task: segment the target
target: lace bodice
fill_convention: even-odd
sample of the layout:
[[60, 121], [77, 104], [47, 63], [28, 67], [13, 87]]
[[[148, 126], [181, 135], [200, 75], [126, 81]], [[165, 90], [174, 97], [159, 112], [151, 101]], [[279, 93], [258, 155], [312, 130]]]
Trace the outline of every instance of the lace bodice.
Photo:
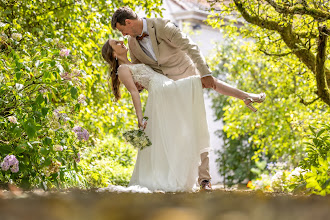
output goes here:
[[125, 64], [121, 64], [124, 65], [125, 65], [129, 67], [131, 71], [134, 82], [138, 82], [140, 84], [146, 89], [148, 90], [151, 79], [156, 75], [161, 75], [156, 72], [150, 67], [144, 64], [135, 64], [131, 65]]

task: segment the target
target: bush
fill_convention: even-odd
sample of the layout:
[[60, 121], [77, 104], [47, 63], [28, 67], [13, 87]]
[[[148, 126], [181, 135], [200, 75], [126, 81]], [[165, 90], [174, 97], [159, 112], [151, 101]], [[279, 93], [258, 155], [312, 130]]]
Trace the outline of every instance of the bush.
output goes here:
[[81, 159], [80, 165], [84, 171], [84, 175], [91, 187], [105, 187], [109, 185], [120, 185], [127, 186], [131, 177], [134, 167], [135, 159], [137, 152], [132, 146], [109, 134], [104, 140], [99, 142], [93, 147], [88, 148], [83, 154]]
[[[106, 65], [101, 55], [101, 47], [110, 35], [115, 38], [119, 38], [119, 32], [113, 32], [110, 26], [112, 14], [116, 8], [125, 5], [134, 9], [134, 5], [142, 6], [150, 16], [151, 12], [160, 14], [160, 0], [150, 0], [146, 1], [136, 0], [124, 3], [120, 1], [90, 1], [60, 0], [48, 1], [16, 0], [0, 1], [0, 163], [2, 164], [0, 172], [0, 181], [4, 183], [10, 182], [26, 188], [39, 187], [46, 189], [53, 187], [88, 187], [79, 164], [79, 152], [93, 144], [93, 140], [97, 138], [102, 139], [105, 133], [118, 134], [135, 126], [136, 118], [128, 93], [123, 91], [123, 99], [116, 103], [110, 103], [113, 96], [109, 92], [107, 85]], [[128, 182], [126, 177], [122, 180], [115, 180], [114, 182]], [[109, 166], [118, 166], [115, 162]]]
[[318, 130], [310, 126], [311, 135], [309, 136], [310, 140], [309, 142], [305, 143], [307, 146], [307, 156], [301, 163], [302, 167], [308, 170], [308, 171], [304, 177], [304, 181], [307, 189], [310, 193], [321, 195], [325, 195], [330, 193], [330, 131], [330, 125], [325, 124]]

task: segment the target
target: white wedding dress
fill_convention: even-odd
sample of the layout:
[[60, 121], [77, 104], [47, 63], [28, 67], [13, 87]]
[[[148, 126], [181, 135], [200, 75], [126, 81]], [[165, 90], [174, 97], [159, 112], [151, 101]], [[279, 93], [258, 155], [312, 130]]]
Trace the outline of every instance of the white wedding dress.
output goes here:
[[135, 186], [144, 187], [151, 191], [163, 191], [167, 192], [190, 191], [195, 191], [198, 175], [198, 167], [200, 164], [200, 154], [209, 150], [209, 134], [207, 125], [205, 108], [201, 81], [199, 76], [194, 76], [174, 81], [156, 72], [146, 65], [142, 64], [129, 65], [134, 81], [139, 83], [148, 90], [148, 99], [146, 105], [144, 116], [148, 117], [147, 125], [145, 132], [153, 144], [139, 151], [134, 170], [129, 185], [130, 187]]

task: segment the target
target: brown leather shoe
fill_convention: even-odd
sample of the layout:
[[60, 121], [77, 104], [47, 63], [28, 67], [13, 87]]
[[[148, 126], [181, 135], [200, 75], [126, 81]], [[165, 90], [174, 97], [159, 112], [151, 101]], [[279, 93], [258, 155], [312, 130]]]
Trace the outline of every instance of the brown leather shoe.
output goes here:
[[212, 187], [210, 181], [208, 180], [203, 180], [200, 185], [200, 190], [207, 191], [212, 191]]

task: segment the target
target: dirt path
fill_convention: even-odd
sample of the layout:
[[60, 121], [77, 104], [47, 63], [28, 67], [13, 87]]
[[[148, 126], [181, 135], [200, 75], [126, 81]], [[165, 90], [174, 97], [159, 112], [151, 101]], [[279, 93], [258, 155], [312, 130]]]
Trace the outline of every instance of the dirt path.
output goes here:
[[227, 191], [219, 189], [212, 192], [186, 193], [178, 193], [174, 194], [170, 193], [139, 194], [129, 193], [112, 193], [106, 192], [100, 193], [79, 190], [67, 192], [58, 192], [46, 193], [41, 191], [29, 192], [15, 192], [4, 191], [0, 192], [0, 220], [37, 220], [41, 219], [50, 220], [119, 220], [127, 219], [131, 220], [208, 220], [210, 219], [221, 220], [307, 220], [330, 219], [330, 197], [308, 196], [299, 196], [272, 194], [267, 194], [243, 191]]

